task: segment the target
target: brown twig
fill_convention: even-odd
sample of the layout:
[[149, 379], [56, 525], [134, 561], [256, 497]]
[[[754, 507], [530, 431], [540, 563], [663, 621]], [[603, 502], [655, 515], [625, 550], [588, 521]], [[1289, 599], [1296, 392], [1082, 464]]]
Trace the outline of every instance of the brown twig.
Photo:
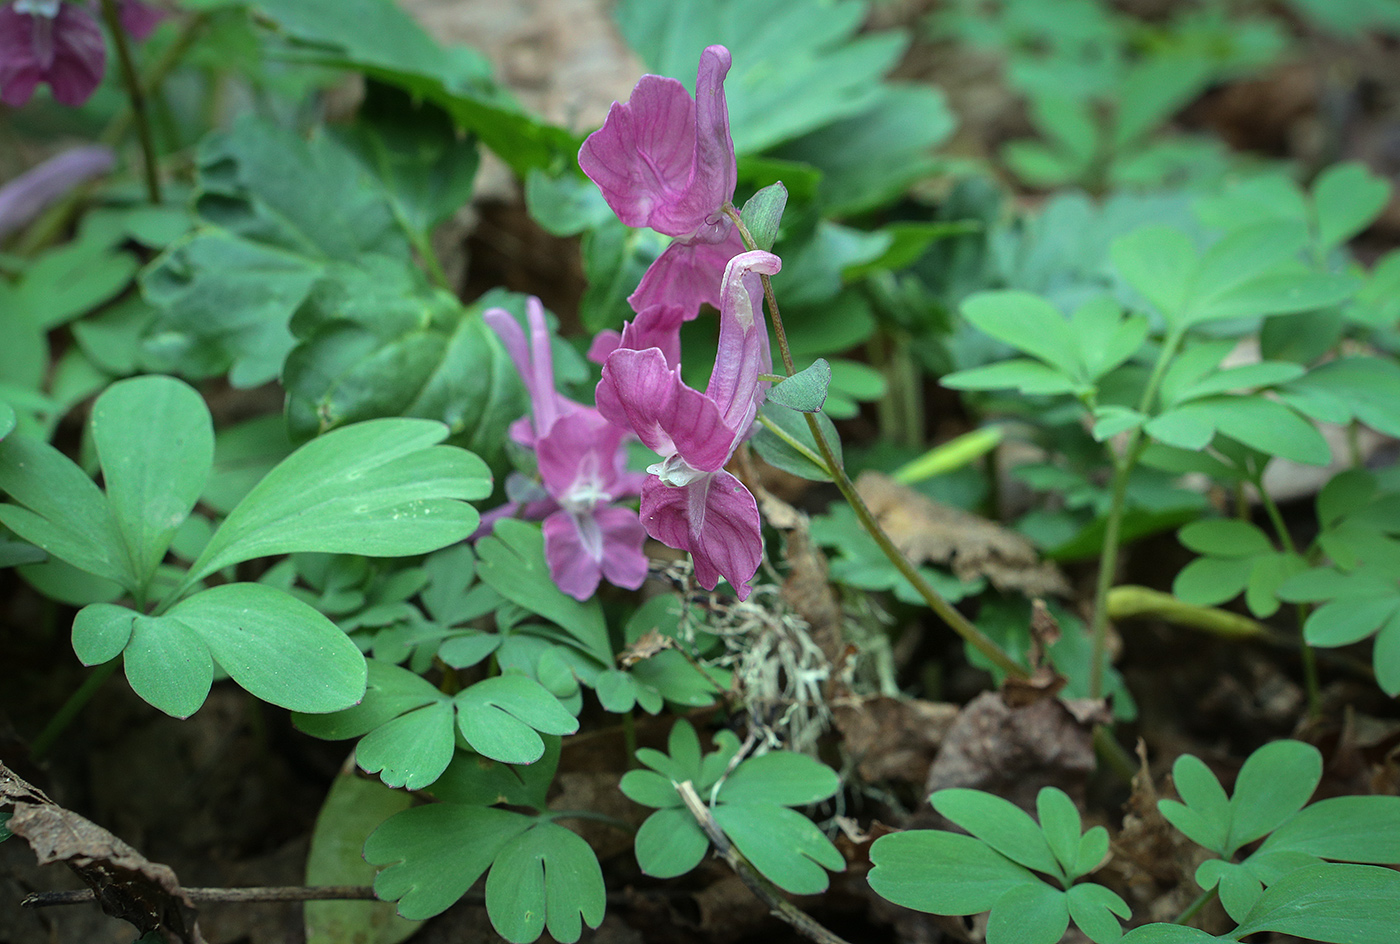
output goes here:
[[[372, 886], [341, 885], [337, 886], [298, 886], [219, 888], [182, 888], [185, 894], [192, 902], [264, 902], [330, 900], [377, 900]], [[93, 889], [31, 893], [20, 902], [20, 907], [37, 908], [95, 902]]]
[[849, 944], [821, 925], [786, 899], [774, 884], [758, 872], [729, 841], [689, 780], [674, 786], [689, 811], [709, 839], [716, 852], [733, 870], [750, 890], [769, 907], [772, 914], [789, 924], [800, 933], [819, 944]]

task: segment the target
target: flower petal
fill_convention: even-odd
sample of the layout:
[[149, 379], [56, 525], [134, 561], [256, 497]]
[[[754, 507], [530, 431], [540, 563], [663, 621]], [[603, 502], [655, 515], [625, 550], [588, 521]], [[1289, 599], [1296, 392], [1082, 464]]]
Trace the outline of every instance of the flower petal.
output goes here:
[[612, 506], [595, 509], [594, 516], [603, 533], [604, 547], [602, 566], [604, 576], [613, 585], [627, 589], [638, 589], [645, 580], [648, 572], [648, 561], [643, 549], [647, 535], [637, 513], [627, 507]]
[[602, 578], [603, 535], [592, 515], [576, 515], [562, 509], [544, 520], [543, 527], [545, 555], [554, 582], [563, 592], [580, 601], [590, 599]]
[[722, 84], [731, 64], [729, 52], [722, 46], [711, 46], [702, 53], [697, 79], [698, 106], [677, 80], [651, 75], [642, 76], [627, 103], [613, 104], [602, 127], [587, 138], [579, 152], [580, 167], [598, 186], [620, 221], [632, 227], [648, 226], [669, 236], [686, 237], [715, 222], [721, 207], [732, 198], [736, 180], [736, 164]]
[[627, 434], [626, 430], [608, 421], [595, 410], [584, 409], [558, 419], [548, 433], [536, 441], [538, 468], [546, 489], [552, 497], [567, 507], [574, 501], [610, 502], [624, 493], [620, 479], [622, 468], [620, 446]]
[[669, 487], [654, 478], [648, 480], [642, 490], [640, 518], [648, 533], [669, 546], [692, 553], [697, 581], [706, 589], [713, 589], [721, 575], [733, 586], [741, 601], [750, 594], [750, 582], [762, 558], [761, 525], [755, 499], [736, 478], [723, 470], [718, 470], [680, 488]]
[[596, 392], [597, 406], [600, 413], [612, 423], [633, 431], [644, 444], [663, 456], [678, 455], [694, 469], [708, 472], [722, 467], [732, 451], [735, 439], [733, 432], [725, 425], [714, 402], [681, 382], [678, 368], [672, 369], [666, 364], [665, 355], [657, 348], [642, 350], [616, 350], [607, 360]]
[[53, 24], [54, 59], [45, 76], [52, 89], [55, 100], [69, 107], [81, 107], [91, 96], [104, 75], [106, 60], [106, 42], [96, 19], [78, 3], [64, 3], [60, 7]]
[[93, 145], [71, 148], [23, 173], [0, 188], [0, 239], [24, 226], [50, 204], [81, 183], [110, 171], [115, 164], [115, 154], [107, 146]]
[[158, 24], [166, 18], [167, 12], [139, 0], [122, 0], [120, 7], [120, 21], [124, 30], [139, 42], [148, 38]]
[[708, 304], [717, 309], [720, 305], [720, 289], [726, 264], [744, 249], [742, 238], [731, 223], [719, 242], [674, 242], [649, 266], [635, 291], [627, 299], [636, 312], [658, 304], [677, 305], [684, 309], [687, 320], [697, 317], [701, 305]]
[[621, 334], [618, 347], [623, 349], [640, 350], [655, 348], [661, 350], [669, 367], [674, 368], [680, 363], [680, 329], [685, 317], [685, 309], [675, 305], [662, 304], [652, 306], [640, 311], [634, 319], [625, 325]]
[[763, 294], [759, 275], [775, 275], [781, 268], [781, 260], [774, 254], [761, 250], [753, 250], [736, 255], [727, 265], [723, 279], [719, 342], [715, 366], [705, 393], [715, 402], [727, 425], [738, 435], [744, 434], [752, 423], [758, 404], [758, 375], [771, 369], [766, 326], [763, 316]]
[[545, 435], [559, 417], [585, 408], [559, 394], [555, 388], [550, 334], [539, 298], [531, 296], [526, 301], [527, 318], [530, 330], [529, 339], [514, 316], [502, 308], [492, 308], [483, 313], [483, 320], [500, 338], [517, 370], [530, 398], [533, 421], [529, 426], [517, 422], [511, 426], [511, 439], [530, 448], [538, 437]]

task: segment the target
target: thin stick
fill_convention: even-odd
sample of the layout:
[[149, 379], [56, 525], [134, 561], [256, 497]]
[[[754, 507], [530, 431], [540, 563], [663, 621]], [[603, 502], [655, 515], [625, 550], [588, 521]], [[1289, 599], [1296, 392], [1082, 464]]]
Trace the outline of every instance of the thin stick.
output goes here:
[[789, 924], [800, 933], [819, 944], [848, 944], [843, 940], [821, 925], [786, 899], [775, 885], [759, 873], [733, 846], [715, 821], [708, 808], [699, 797], [690, 781], [674, 785], [686, 806], [714, 847], [716, 854], [723, 858], [749, 889], [770, 908], [772, 914]]
[[[372, 886], [343, 885], [339, 886], [298, 886], [219, 888], [185, 888], [180, 890], [194, 903], [220, 902], [240, 903], [327, 900], [377, 900]], [[90, 903], [96, 900], [93, 889], [79, 890], [31, 893], [19, 903], [21, 907], [34, 908]]]
[[154, 145], [143, 85], [132, 56], [127, 38], [115, 0], [101, 0], [101, 10], [117, 51], [120, 70], [127, 91], [136, 125], [140, 147], [143, 153], [146, 189], [151, 203], [159, 205], [163, 203], [158, 172], [158, 160]]

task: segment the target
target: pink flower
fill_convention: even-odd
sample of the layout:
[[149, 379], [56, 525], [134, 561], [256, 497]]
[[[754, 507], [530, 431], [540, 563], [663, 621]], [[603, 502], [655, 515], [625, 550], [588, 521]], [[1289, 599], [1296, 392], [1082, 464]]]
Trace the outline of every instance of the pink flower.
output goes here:
[[637, 311], [665, 302], [681, 305], [693, 319], [702, 303], [718, 304], [717, 287], [725, 266], [743, 247], [723, 209], [733, 198], [738, 173], [722, 84], [732, 62], [728, 49], [718, 45], [705, 48], [699, 64], [694, 101], [677, 80], [651, 75], [641, 77], [628, 103], [613, 104], [602, 127], [587, 138], [578, 154], [581, 168], [596, 183], [621, 222], [634, 227], [646, 226], [675, 239], [671, 246], [656, 260], [629, 301]]
[[51, 86], [55, 100], [75, 108], [86, 102], [98, 85], [105, 69], [106, 49], [104, 38], [96, 21], [84, 6], [74, 3], [61, 3], [56, 0], [14, 0], [0, 8], [0, 101], [16, 107], [26, 104], [39, 84], [45, 81]]
[[762, 555], [760, 520], [755, 500], [742, 483], [723, 469], [741, 440], [747, 437], [763, 395], [758, 375], [771, 369], [766, 329], [762, 316], [759, 274], [776, 275], [782, 264], [776, 255], [756, 249], [736, 256], [728, 263], [722, 278], [719, 345], [714, 369], [704, 394], [687, 387], [681, 379], [679, 368], [657, 347], [640, 350], [618, 349], [608, 357], [597, 391], [598, 409], [608, 420], [631, 429], [663, 459], [648, 469], [650, 476], [642, 487], [641, 520], [650, 535], [693, 556], [697, 581], [712, 590], [721, 575], [733, 585], [741, 600], [746, 598]]
[[612, 506], [615, 501], [638, 492], [636, 477], [625, 471], [624, 431], [608, 422], [594, 409], [565, 398], [555, 390], [549, 333], [540, 301], [531, 297], [527, 303], [530, 340], [512, 315], [502, 309], [490, 309], [482, 317], [504, 342], [531, 397], [532, 416], [511, 426], [512, 439], [536, 450], [540, 475], [549, 503], [536, 499], [525, 505], [526, 513], [547, 514], [543, 526], [546, 558], [553, 578], [562, 591], [581, 601], [592, 597], [602, 578], [627, 589], [639, 588], [647, 575], [647, 560], [642, 550], [647, 535], [636, 515], [627, 508]]
[[686, 310], [676, 305], [659, 304], [642, 309], [633, 320], [625, 324], [622, 333], [606, 329], [596, 335], [588, 351], [588, 359], [603, 365], [614, 350], [620, 349], [641, 350], [654, 347], [662, 351], [669, 367], [676, 367], [680, 358], [680, 329]]
[[21, 228], [56, 200], [80, 184], [110, 171], [115, 164], [115, 155], [109, 147], [98, 145], [88, 145], [66, 150], [20, 175], [0, 188], [0, 239]]
[[148, 38], [158, 24], [167, 17], [167, 12], [139, 0], [120, 0], [119, 7], [120, 21], [124, 30], [133, 38], [139, 42]]

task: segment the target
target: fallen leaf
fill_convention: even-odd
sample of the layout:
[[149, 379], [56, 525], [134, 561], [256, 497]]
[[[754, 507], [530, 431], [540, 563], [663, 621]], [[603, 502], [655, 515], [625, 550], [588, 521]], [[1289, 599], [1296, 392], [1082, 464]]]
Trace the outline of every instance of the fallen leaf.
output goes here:
[[833, 706], [833, 718], [851, 758], [857, 762], [859, 775], [867, 782], [895, 781], [918, 784], [924, 782], [932, 762], [959, 712], [958, 705], [885, 697], [844, 699]]
[[182, 890], [173, 870], [162, 864], [149, 861], [135, 849], [105, 829], [58, 804], [0, 763], [0, 804], [14, 807], [7, 826], [12, 833], [28, 842], [40, 866], [63, 861], [92, 889], [104, 913], [131, 923], [143, 934], [158, 932], [169, 942], [203, 944], [194, 906]]
[[1027, 706], [1011, 707], [999, 692], [983, 692], [965, 706], [950, 726], [925, 780], [926, 793], [953, 787], [980, 789], [1002, 796], [1027, 809], [1034, 808], [1036, 795], [1043, 786], [1057, 786], [1072, 797], [1082, 798], [1085, 782], [1096, 766], [1091, 734], [1095, 724], [1110, 722], [1111, 716], [1103, 700], [1062, 700], [1043, 696]]
[[867, 470], [857, 480], [856, 489], [896, 546], [916, 564], [930, 562], [949, 566], [955, 576], [964, 581], [983, 576], [998, 590], [1019, 592], [1031, 597], [1070, 595], [1069, 584], [1053, 563], [1040, 561], [1030, 541], [992, 521], [934, 501], [880, 473]]

